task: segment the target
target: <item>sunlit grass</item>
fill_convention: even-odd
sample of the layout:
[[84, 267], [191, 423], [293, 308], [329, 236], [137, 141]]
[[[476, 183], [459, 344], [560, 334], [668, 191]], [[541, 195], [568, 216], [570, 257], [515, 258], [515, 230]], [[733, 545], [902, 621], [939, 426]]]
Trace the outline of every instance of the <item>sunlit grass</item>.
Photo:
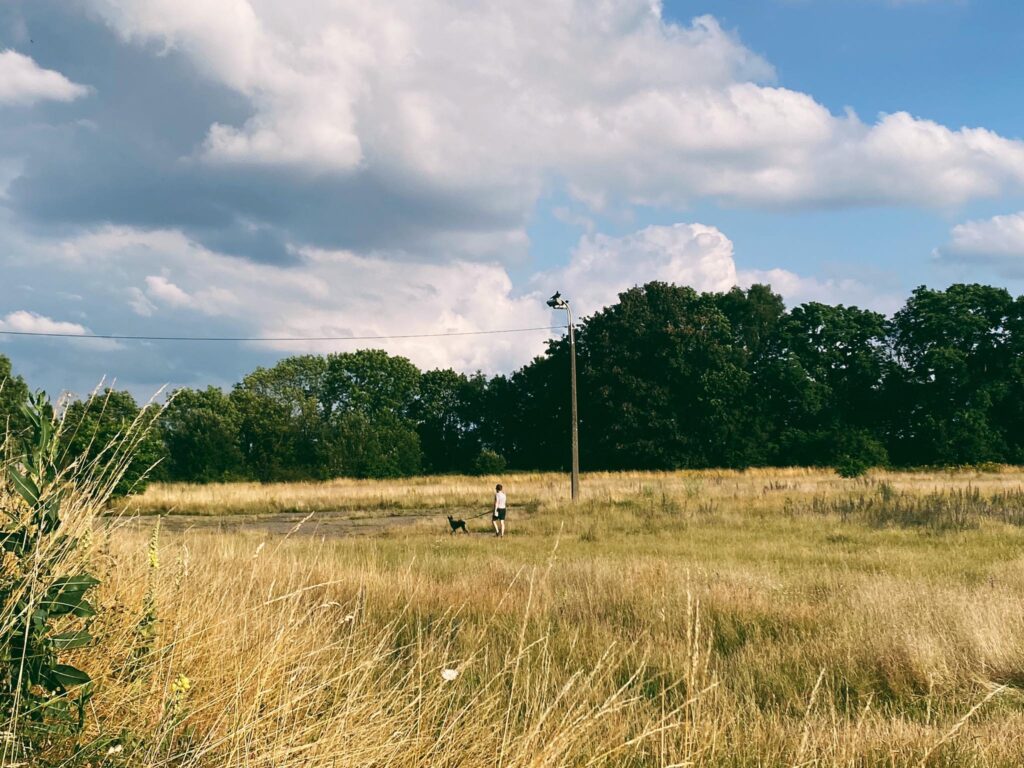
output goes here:
[[[158, 640], [142, 679], [119, 678], [116, 659], [128, 655], [150, 577], [146, 531], [116, 530], [96, 538], [97, 553], [103, 553], [106, 642], [80, 661], [104, 680], [95, 703], [95, 727], [153, 734], [140, 754], [151, 765], [752, 766], [1017, 766], [1024, 763], [1024, 610], [1024, 531], [1004, 509], [1017, 501], [1024, 474], [1010, 468], [998, 473], [882, 473], [854, 481], [811, 470], [586, 476], [584, 502], [566, 503], [564, 476], [504, 476], [513, 503], [506, 540], [487, 537], [487, 520], [471, 521], [472, 536], [451, 536], [440, 513], [372, 537], [331, 539], [315, 535], [316, 514], [288, 539], [255, 532], [163, 534], [156, 586]], [[389, 483], [345, 481], [319, 486], [157, 487], [140, 500], [205, 499], [206, 509], [242, 509], [244, 498], [275, 499], [281, 510], [298, 499], [330, 509], [458, 507], [487, 505], [492, 478], [431, 478]], [[928, 525], [929, 515], [944, 515], [958, 504], [968, 525]], [[184, 697], [171, 690], [180, 674], [192, 683]], [[897, 502], [907, 514], [877, 516]]]
[[[163, 504], [204, 514], [297, 510], [292, 535], [269, 535], [257, 526], [227, 534], [201, 528], [155, 534], [156, 519], [102, 518], [90, 534], [96, 504], [71, 500], [66, 524], [84, 539], [74, 561], [99, 577], [93, 646], [65, 654], [97, 683], [80, 740], [53, 740], [36, 757], [61, 766], [538, 766], [1017, 766], [1024, 764], [1024, 533], [1020, 513], [1024, 472], [1008, 467], [999, 472], [877, 473], [852, 481], [815, 469], [585, 475], [583, 501], [571, 505], [564, 475], [503, 475], [512, 505], [505, 540], [488, 535], [488, 521], [467, 516], [472, 535], [450, 536], [445, 509], [486, 510], [495, 478], [444, 477], [389, 482], [341, 481], [320, 485], [154, 487], [135, 502], [151, 514]], [[317, 531], [318, 510], [374, 516], [416, 515], [414, 522], [358, 538], [330, 538]]]
[[[215, 515], [366, 510], [485, 509], [491, 502], [494, 483], [503, 482], [513, 506], [532, 508], [568, 501], [569, 487], [567, 475], [558, 473], [509, 473], [498, 476], [432, 476], [393, 480], [363, 480], [343, 478], [325, 482], [285, 483], [237, 483], [200, 485], [155, 483], [131, 502], [131, 511], [141, 514], [180, 514]], [[970, 487], [983, 493], [1024, 487], [1024, 468], [1002, 467], [999, 471], [901, 472], [874, 471], [864, 478], [846, 481], [830, 470], [794, 468], [785, 469], [717, 470], [668, 472], [583, 473], [582, 496], [583, 502], [612, 503], [665, 498], [671, 503], [693, 500], [711, 504], [726, 502], [733, 508], [737, 499], [758, 508], [774, 509], [790, 497], [845, 495], [885, 483], [898, 491], [922, 492]]]

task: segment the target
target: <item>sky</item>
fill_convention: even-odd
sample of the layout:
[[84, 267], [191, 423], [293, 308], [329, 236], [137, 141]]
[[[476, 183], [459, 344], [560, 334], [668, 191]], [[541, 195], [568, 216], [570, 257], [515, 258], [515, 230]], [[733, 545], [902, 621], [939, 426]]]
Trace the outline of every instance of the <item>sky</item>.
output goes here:
[[633, 285], [660, 279], [708, 291], [768, 282], [792, 305], [807, 301], [851, 304], [892, 314], [916, 286], [975, 281], [1024, 290], [1024, 106], [1018, 77], [1024, 66], [1024, 3], [995, 0], [550, 0], [518, 3], [450, 0], [1, 0], [0, 16], [0, 330], [97, 334], [282, 338], [458, 333], [463, 335], [382, 341], [200, 343], [0, 337], [0, 351], [33, 386], [84, 394], [104, 380], [146, 399], [162, 387], [230, 385], [249, 371], [289, 354], [345, 351], [369, 345], [407, 356], [422, 367], [509, 373], [543, 351], [551, 330], [473, 336], [469, 332], [551, 327], [565, 321], [543, 303], [557, 289], [569, 298], [578, 316], [591, 315]]

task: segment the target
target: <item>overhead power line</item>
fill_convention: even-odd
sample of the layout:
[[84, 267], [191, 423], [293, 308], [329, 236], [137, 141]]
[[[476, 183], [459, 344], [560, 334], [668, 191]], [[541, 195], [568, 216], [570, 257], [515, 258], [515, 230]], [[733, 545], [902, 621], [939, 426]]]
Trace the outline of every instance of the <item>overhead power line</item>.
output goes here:
[[540, 331], [563, 330], [568, 326], [547, 326], [541, 327], [411, 334], [347, 336], [267, 337], [220, 337], [198, 336], [166, 336], [115, 334], [98, 334], [28, 331], [0, 330], [0, 335], [23, 337], [39, 337], [84, 340], [170, 341], [179, 342], [273, 342], [278, 343], [301, 342], [355, 341], [396, 340], [522, 333]]

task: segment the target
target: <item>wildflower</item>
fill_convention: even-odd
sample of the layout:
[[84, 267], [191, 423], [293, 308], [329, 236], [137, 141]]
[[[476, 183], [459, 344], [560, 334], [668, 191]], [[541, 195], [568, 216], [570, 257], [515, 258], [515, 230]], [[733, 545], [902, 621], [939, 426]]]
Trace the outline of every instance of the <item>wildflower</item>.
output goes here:
[[171, 688], [174, 695], [179, 697], [187, 694], [191, 687], [191, 681], [185, 674], [179, 674], [172, 684]]
[[123, 751], [123, 745], [119, 744], [112, 746], [107, 750], [106, 755], [110, 756], [118, 754]]
[[159, 517], [154, 527], [147, 550], [150, 568], [155, 571], [159, 568], [159, 539], [160, 521]]
[[442, 670], [441, 675], [444, 681], [449, 682], [454, 681], [458, 676], [460, 672], [456, 669], [450, 668], [446, 668]]

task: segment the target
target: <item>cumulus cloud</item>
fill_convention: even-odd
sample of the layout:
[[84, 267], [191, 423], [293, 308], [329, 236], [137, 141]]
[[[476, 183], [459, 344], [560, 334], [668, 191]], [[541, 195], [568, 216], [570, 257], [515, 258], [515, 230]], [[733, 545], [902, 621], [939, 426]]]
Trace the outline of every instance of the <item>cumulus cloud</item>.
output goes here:
[[[78, 323], [57, 320], [34, 312], [23, 310], [19, 310], [9, 313], [0, 319], [0, 331], [4, 331], [25, 334], [91, 335], [91, 331], [86, 327]], [[96, 350], [110, 350], [118, 348], [117, 343], [111, 340], [98, 339], [81, 342]]]
[[297, 167], [307, 173], [350, 173], [366, 168], [446, 189], [506, 191], [512, 203], [528, 210], [545, 180], [555, 174], [584, 201], [682, 205], [699, 196], [711, 196], [760, 205], [899, 203], [950, 205], [1024, 185], [1024, 144], [981, 129], [953, 129], [900, 112], [867, 124], [851, 112], [836, 116], [808, 95], [772, 85], [773, 68], [709, 15], [682, 26], [664, 19], [658, 2], [623, 0], [593, 4], [564, 0], [542, 3], [462, 3], [455, 0], [386, 0], [380, 3], [255, 0], [183, 1], [87, 0], [127, 40], [152, 43], [190, 56], [206, 76], [248, 97], [254, 113], [241, 124], [213, 123], [198, 153], [212, 163]]
[[145, 280], [148, 294], [153, 297], [172, 306], [182, 307], [192, 305], [192, 299], [187, 293], [163, 276], [147, 276]]
[[583, 237], [564, 268], [542, 273], [532, 278], [540, 293], [548, 286], [571, 292], [573, 301], [580, 315], [592, 313], [614, 302], [620, 292], [632, 286], [656, 280], [690, 286], [700, 291], [726, 291], [739, 283], [731, 240], [716, 228], [703, 225], [678, 223], [670, 226], [650, 226], [622, 237], [613, 237], [601, 234]]
[[[899, 205], [947, 206], [1024, 187], [1024, 144], [981, 128], [950, 127], [902, 112], [870, 118], [831, 111], [808, 94], [780, 86], [771, 65], [710, 15], [679, 24], [666, 19], [657, 1], [505, 3], [452, 0], [215, 0], [78, 0], [74, 3], [23, 3], [32, 24], [61, 28], [79, 48], [43, 63], [85, 81], [70, 65], [87, 60], [96, 97], [74, 105], [82, 119], [55, 125], [50, 109], [7, 110], [22, 123], [0, 126], [0, 238], [5, 252], [0, 301], [54, 318], [69, 318], [57, 290], [84, 295], [72, 318], [103, 330], [229, 336], [372, 335], [480, 330], [558, 323], [542, 302], [555, 288], [569, 293], [580, 315], [594, 311], [633, 285], [659, 278], [713, 291], [768, 280], [791, 301], [816, 299], [887, 308], [888, 300], [863, 278], [806, 276], [780, 268], [756, 271], [739, 268], [727, 234], [698, 223], [651, 227], [619, 237], [599, 234], [605, 221], [627, 222], [635, 204], [655, 205], [667, 220], [699, 198], [760, 207]], [[227, 381], [283, 352], [353, 348], [316, 343], [223, 351], [131, 344], [123, 359], [146, 381]], [[507, 371], [542, 350], [546, 332], [531, 335], [402, 340], [380, 344], [424, 364]], [[520, 282], [510, 276], [529, 269], [531, 215], [547, 204], [566, 204], [551, 215], [586, 231], [561, 267], [540, 262], [537, 274]], [[78, 98], [86, 89], [10, 51], [2, 60], [48, 74], [49, 98]], [[26, 297], [17, 285], [39, 285], [43, 273], [51, 294]], [[82, 355], [67, 370], [114, 357]]]
[[[870, 289], [854, 280], [824, 281], [803, 277], [782, 269], [765, 272], [737, 270], [731, 240], [714, 226], [683, 224], [647, 227], [624, 236], [588, 235], [581, 239], [564, 267], [542, 271], [517, 286], [503, 264], [458, 260], [442, 263], [401, 260], [390, 254], [299, 248], [291, 265], [255, 264], [207, 249], [177, 232], [109, 227], [45, 247], [39, 257], [58, 261], [69, 279], [92, 268], [77, 256], [86, 249], [122, 282], [109, 287], [120, 304], [122, 328], [134, 328], [130, 317], [148, 318], [158, 327], [195, 327], [197, 335], [237, 335], [277, 339], [256, 345], [277, 354], [320, 353], [372, 346], [407, 356], [423, 367], [452, 367], [465, 371], [483, 370], [491, 373], [511, 370], [543, 351], [544, 340], [560, 332], [548, 328], [565, 320], [547, 309], [543, 301], [556, 289], [568, 293], [578, 316], [588, 315], [615, 301], [620, 292], [652, 280], [678, 283], [706, 291], [725, 291], [734, 286], [769, 281], [789, 300], [835, 300], [838, 295], [871, 295]], [[519, 328], [542, 328], [524, 334], [457, 335]], [[285, 339], [364, 336], [358, 341], [279, 341]], [[376, 339], [371, 337], [454, 334], [442, 337]], [[877, 299], [863, 302], [877, 307]]]
[[746, 287], [756, 283], [769, 284], [790, 306], [808, 301], [854, 304], [892, 313], [899, 305], [901, 297], [851, 276], [824, 278], [802, 275], [780, 268], [766, 270], [742, 269], [736, 265], [733, 242], [717, 228], [701, 224], [678, 223], [666, 226], [650, 226], [621, 237], [601, 235], [583, 236], [565, 268], [540, 273], [531, 281], [537, 294], [549, 287], [572, 291], [574, 303], [581, 315], [589, 314], [615, 302], [619, 293], [633, 286], [656, 280], [691, 287], [698, 291], [724, 292], [735, 286]]
[[89, 92], [86, 87], [73, 82], [59, 72], [42, 68], [30, 57], [13, 50], [0, 51], [0, 105], [28, 105], [47, 100], [70, 102], [85, 95]]
[[8, 314], [0, 320], [0, 330], [23, 333], [40, 333], [77, 334], [84, 335], [90, 332], [81, 324], [54, 320], [48, 317], [24, 310], [20, 310]]
[[[433, 334], [550, 326], [551, 317], [539, 297], [516, 292], [506, 268], [497, 263], [399, 261], [394, 256], [301, 248], [290, 265], [257, 264], [210, 250], [175, 231], [146, 231], [123, 227], [107, 227], [56, 243], [41, 243], [36, 258], [61, 264], [61, 274], [71, 281], [101, 264], [118, 283], [107, 287], [126, 312], [110, 320], [139, 333], [131, 317], [147, 319], [155, 327], [193, 328], [196, 335], [253, 336], [275, 338]], [[375, 345], [410, 357], [423, 366], [453, 366], [462, 370], [508, 370], [542, 351], [547, 330], [525, 334], [324, 342], [268, 342], [257, 345], [277, 353], [328, 352]], [[82, 252], [92, 255], [91, 262], [81, 259]]]
[[948, 243], [936, 250], [935, 256], [941, 261], [963, 264], [988, 264], [1006, 276], [1018, 278], [1024, 277], [1024, 212], [996, 216], [989, 219], [969, 221], [958, 225], [952, 229]]
[[757, 283], [771, 285], [774, 291], [783, 296], [790, 307], [811, 301], [860, 307], [891, 315], [901, 307], [905, 299], [899, 292], [884, 284], [880, 285], [860, 277], [845, 276], [835, 277], [821, 277], [801, 275], [792, 271], [779, 268], [764, 270], [739, 270], [738, 275], [738, 284], [747, 286]]

